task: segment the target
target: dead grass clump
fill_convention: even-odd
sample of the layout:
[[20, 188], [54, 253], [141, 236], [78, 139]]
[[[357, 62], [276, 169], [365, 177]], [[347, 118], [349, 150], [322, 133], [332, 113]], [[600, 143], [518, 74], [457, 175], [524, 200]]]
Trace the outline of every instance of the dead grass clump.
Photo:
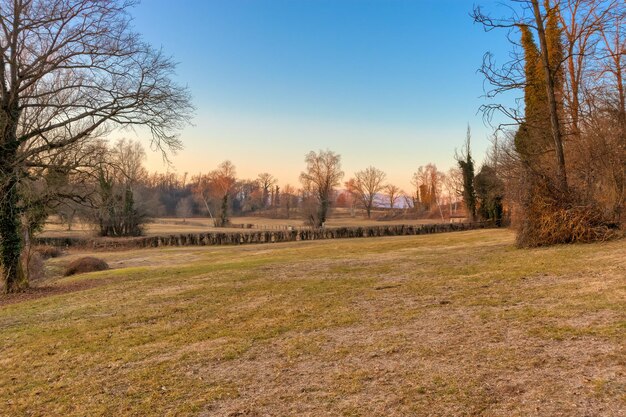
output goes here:
[[522, 222], [517, 238], [518, 247], [533, 247], [572, 243], [586, 243], [604, 241], [614, 238], [618, 235], [618, 227], [606, 220], [598, 208], [587, 206], [576, 206], [565, 208], [549, 205], [539, 208], [535, 206], [528, 214], [527, 218]]
[[66, 276], [77, 274], [100, 271], [109, 269], [108, 264], [103, 260], [98, 258], [92, 257], [85, 257], [74, 260], [67, 267], [64, 274]]
[[47, 245], [43, 245], [41, 246], [37, 246], [34, 251], [34, 252], [39, 254], [44, 260], [47, 259], [60, 257], [62, 255], [62, 251], [58, 247]]

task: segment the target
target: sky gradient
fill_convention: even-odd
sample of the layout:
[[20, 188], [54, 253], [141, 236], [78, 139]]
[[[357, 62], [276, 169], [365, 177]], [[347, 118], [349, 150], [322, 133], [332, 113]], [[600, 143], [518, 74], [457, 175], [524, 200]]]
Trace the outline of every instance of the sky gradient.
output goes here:
[[[407, 189], [412, 173], [420, 166], [433, 161], [442, 171], [454, 165], [453, 153], [463, 142], [468, 122], [472, 126], [474, 152], [479, 161], [487, 146], [491, 129], [485, 126], [478, 111], [483, 99], [483, 79], [477, 72], [486, 50], [505, 57], [508, 47], [504, 33], [486, 33], [468, 17], [474, 2], [463, 0], [200, 0], [143, 0], [142, 4], [132, 10], [135, 28], [153, 46], [161, 48], [179, 63], [176, 78], [189, 87], [197, 110], [193, 122], [181, 135], [185, 149], [172, 158], [176, 172], [193, 174], [212, 170], [222, 161], [228, 159], [235, 163], [240, 178], [254, 178], [259, 172], [271, 172], [283, 185], [289, 183], [298, 186], [298, 177], [304, 166], [304, 154], [311, 150], [330, 149], [341, 154], [346, 178], [371, 164], [387, 172], [389, 181]], [[158, 154], [150, 153], [147, 165], [152, 172], [168, 170]], [[135, 135], [146, 143], [149, 139], [143, 131]]]

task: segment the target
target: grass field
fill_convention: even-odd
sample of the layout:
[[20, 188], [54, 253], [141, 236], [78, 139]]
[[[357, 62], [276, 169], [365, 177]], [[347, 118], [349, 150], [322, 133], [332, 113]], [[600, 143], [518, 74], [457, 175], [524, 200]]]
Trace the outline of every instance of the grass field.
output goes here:
[[[171, 248], [96, 254], [109, 262], [113, 270], [56, 280], [22, 298], [0, 298], [0, 412], [4, 416], [474, 416], [623, 416], [626, 408], [626, 241], [528, 250], [514, 250], [512, 233], [500, 229], [423, 236], [319, 241], [256, 246]], [[49, 261], [49, 267], [56, 271], [82, 252]]]

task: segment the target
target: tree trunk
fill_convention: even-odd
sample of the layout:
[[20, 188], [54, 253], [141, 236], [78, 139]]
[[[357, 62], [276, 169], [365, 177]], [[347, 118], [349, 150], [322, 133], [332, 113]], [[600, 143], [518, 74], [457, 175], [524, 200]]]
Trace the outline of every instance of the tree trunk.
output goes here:
[[5, 291], [9, 293], [21, 291], [28, 286], [28, 278], [21, 264], [21, 256], [23, 245], [21, 237], [21, 222], [19, 206], [18, 177], [14, 167], [19, 144], [16, 136], [19, 117], [19, 110], [13, 106], [4, 106], [0, 112], [0, 197], [0, 260], [5, 286]]
[[222, 199], [222, 203], [220, 217], [220, 223], [221, 227], [225, 227], [227, 226], [229, 222], [228, 215], [228, 194], [226, 194]]
[[549, 52], [547, 49], [547, 43], [543, 20], [539, 7], [538, 0], [532, 0], [532, 4], [537, 28], [538, 36], [540, 41], [542, 61], [545, 77], [551, 124], [552, 135], [555, 146], [557, 163], [557, 179], [560, 190], [563, 195], [567, 195], [568, 187], [562, 136], [558, 116], [558, 112], [555, 91], [554, 79], [549, 60]]
[[23, 245], [20, 233], [21, 227], [21, 222], [17, 207], [18, 198], [17, 187], [17, 178], [10, 176], [2, 179], [2, 187], [0, 187], [0, 191], [3, 197], [0, 201], [0, 261], [2, 265], [3, 273], [5, 284], [5, 291], [8, 293], [18, 292], [28, 287], [28, 282], [27, 277], [21, 263], [21, 254]]
[[321, 202], [319, 212], [317, 224], [318, 227], [322, 227], [326, 221], [326, 218], [329, 206], [330, 205], [328, 200], [324, 198], [323, 198]]

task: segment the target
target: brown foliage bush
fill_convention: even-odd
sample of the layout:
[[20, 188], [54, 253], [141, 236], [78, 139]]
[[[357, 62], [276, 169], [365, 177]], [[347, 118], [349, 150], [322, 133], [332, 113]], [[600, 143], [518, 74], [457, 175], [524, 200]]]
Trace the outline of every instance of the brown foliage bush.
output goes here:
[[34, 281], [42, 280], [46, 277], [46, 273], [44, 261], [45, 258], [38, 252], [36, 251], [29, 254], [23, 259], [27, 259], [27, 263], [26, 266], [29, 280]]
[[108, 265], [105, 261], [98, 258], [92, 257], [85, 257], [74, 260], [67, 267], [64, 274], [66, 276], [77, 274], [100, 271], [109, 269]]
[[46, 246], [39, 246], [35, 248], [34, 252], [38, 254], [45, 260], [46, 259], [54, 258], [59, 257], [62, 255], [62, 251], [58, 247], [45, 245]]
[[601, 210], [592, 206], [580, 206], [560, 207], [555, 204], [541, 204], [537, 202], [527, 208], [526, 217], [518, 226], [517, 245], [523, 247], [534, 247], [570, 243], [587, 243], [607, 240], [618, 236], [618, 227], [605, 219]]

